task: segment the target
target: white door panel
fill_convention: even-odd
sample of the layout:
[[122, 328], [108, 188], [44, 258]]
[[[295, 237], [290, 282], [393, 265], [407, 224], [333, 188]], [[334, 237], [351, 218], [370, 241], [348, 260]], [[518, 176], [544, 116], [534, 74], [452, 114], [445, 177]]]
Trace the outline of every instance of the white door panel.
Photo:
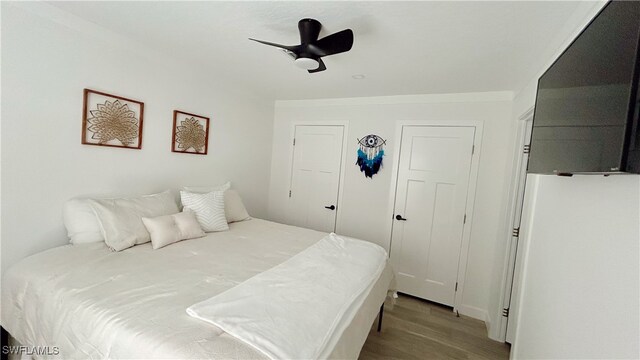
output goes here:
[[[343, 126], [321, 126], [305, 125], [295, 127], [295, 138], [291, 184], [289, 215], [292, 224], [321, 231], [331, 232], [335, 230], [336, 213], [342, 153], [343, 133]], [[331, 205], [335, 206], [333, 210], [325, 208]]]
[[475, 128], [466, 127], [404, 126], [402, 135], [395, 208], [394, 214], [407, 220], [394, 220], [391, 249], [391, 261], [398, 274], [397, 279], [398, 290], [416, 296], [448, 305], [453, 305], [462, 238]]
[[[518, 229], [518, 232], [511, 238], [513, 245], [510, 249], [509, 255], [507, 283], [507, 292], [504, 300], [508, 313], [505, 341], [511, 344], [515, 342], [515, 330], [517, 326], [518, 306], [521, 287], [522, 265], [522, 257], [521, 244], [519, 240], [519, 232], [521, 225], [527, 172], [526, 171], [529, 157], [528, 152], [523, 150], [518, 167], [518, 182], [515, 194], [516, 200], [514, 205], [515, 211], [512, 225], [514, 229]], [[524, 147], [529, 149], [532, 130], [532, 118], [529, 118], [524, 125]]]

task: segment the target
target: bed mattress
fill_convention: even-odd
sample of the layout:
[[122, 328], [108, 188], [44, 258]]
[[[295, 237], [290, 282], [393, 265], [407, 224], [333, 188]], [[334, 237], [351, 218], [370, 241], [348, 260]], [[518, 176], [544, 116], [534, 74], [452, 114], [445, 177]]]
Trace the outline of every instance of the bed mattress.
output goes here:
[[[2, 283], [2, 324], [17, 341], [26, 346], [41, 346], [58, 347], [62, 358], [170, 358], [257, 359], [265, 357], [250, 346], [212, 325], [190, 317], [185, 311], [187, 307], [209, 298], [283, 262], [323, 238], [326, 233], [255, 219], [230, 224], [230, 231], [209, 234], [203, 238], [184, 241], [156, 250], [148, 243], [119, 252], [112, 252], [102, 243], [62, 246], [26, 258], [7, 272]], [[379, 279], [373, 285], [363, 305], [354, 311], [354, 315], [331, 354], [331, 358], [356, 358], [390, 286], [393, 276], [388, 264]]]

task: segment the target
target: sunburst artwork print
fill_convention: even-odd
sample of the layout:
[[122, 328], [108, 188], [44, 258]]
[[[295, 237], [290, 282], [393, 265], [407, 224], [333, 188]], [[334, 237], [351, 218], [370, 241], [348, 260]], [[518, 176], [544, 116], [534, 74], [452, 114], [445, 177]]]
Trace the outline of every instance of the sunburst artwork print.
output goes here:
[[83, 125], [82, 144], [106, 146], [141, 149], [142, 133], [143, 111], [144, 104], [141, 102], [92, 90], [85, 89], [84, 94], [84, 104]]
[[86, 129], [93, 134], [91, 138], [97, 140], [100, 144], [104, 144], [116, 139], [124, 146], [130, 147], [138, 136], [138, 121], [135, 116], [135, 112], [129, 110], [127, 104], [121, 104], [119, 100], [111, 102], [107, 100], [104, 104], [97, 104], [97, 110], [90, 110], [92, 117], [86, 120], [91, 125]]
[[208, 150], [209, 118], [202, 116], [175, 110], [173, 122], [173, 135], [172, 152], [206, 155]]

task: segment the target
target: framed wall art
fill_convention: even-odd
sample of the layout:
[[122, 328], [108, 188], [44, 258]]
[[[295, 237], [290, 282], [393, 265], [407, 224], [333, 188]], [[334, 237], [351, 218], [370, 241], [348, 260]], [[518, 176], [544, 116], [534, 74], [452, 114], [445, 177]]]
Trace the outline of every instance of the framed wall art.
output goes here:
[[137, 149], [141, 149], [142, 139], [142, 131], [144, 108], [144, 103], [139, 101], [84, 88], [82, 128], [82, 144]]
[[208, 150], [209, 126], [210, 119], [206, 117], [176, 110], [174, 110], [173, 123], [172, 152], [206, 155]]

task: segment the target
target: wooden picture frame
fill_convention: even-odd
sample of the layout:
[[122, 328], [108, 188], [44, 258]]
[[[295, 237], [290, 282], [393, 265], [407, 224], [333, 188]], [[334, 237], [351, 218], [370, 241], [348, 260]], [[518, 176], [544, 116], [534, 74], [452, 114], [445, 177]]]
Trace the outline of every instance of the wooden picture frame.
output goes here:
[[81, 144], [90, 145], [136, 149], [141, 149], [144, 111], [144, 102], [85, 88], [83, 98], [82, 135]]
[[202, 155], [207, 155], [208, 151], [209, 129], [210, 119], [207, 117], [177, 110], [174, 110], [173, 115], [172, 146], [172, 152]]

